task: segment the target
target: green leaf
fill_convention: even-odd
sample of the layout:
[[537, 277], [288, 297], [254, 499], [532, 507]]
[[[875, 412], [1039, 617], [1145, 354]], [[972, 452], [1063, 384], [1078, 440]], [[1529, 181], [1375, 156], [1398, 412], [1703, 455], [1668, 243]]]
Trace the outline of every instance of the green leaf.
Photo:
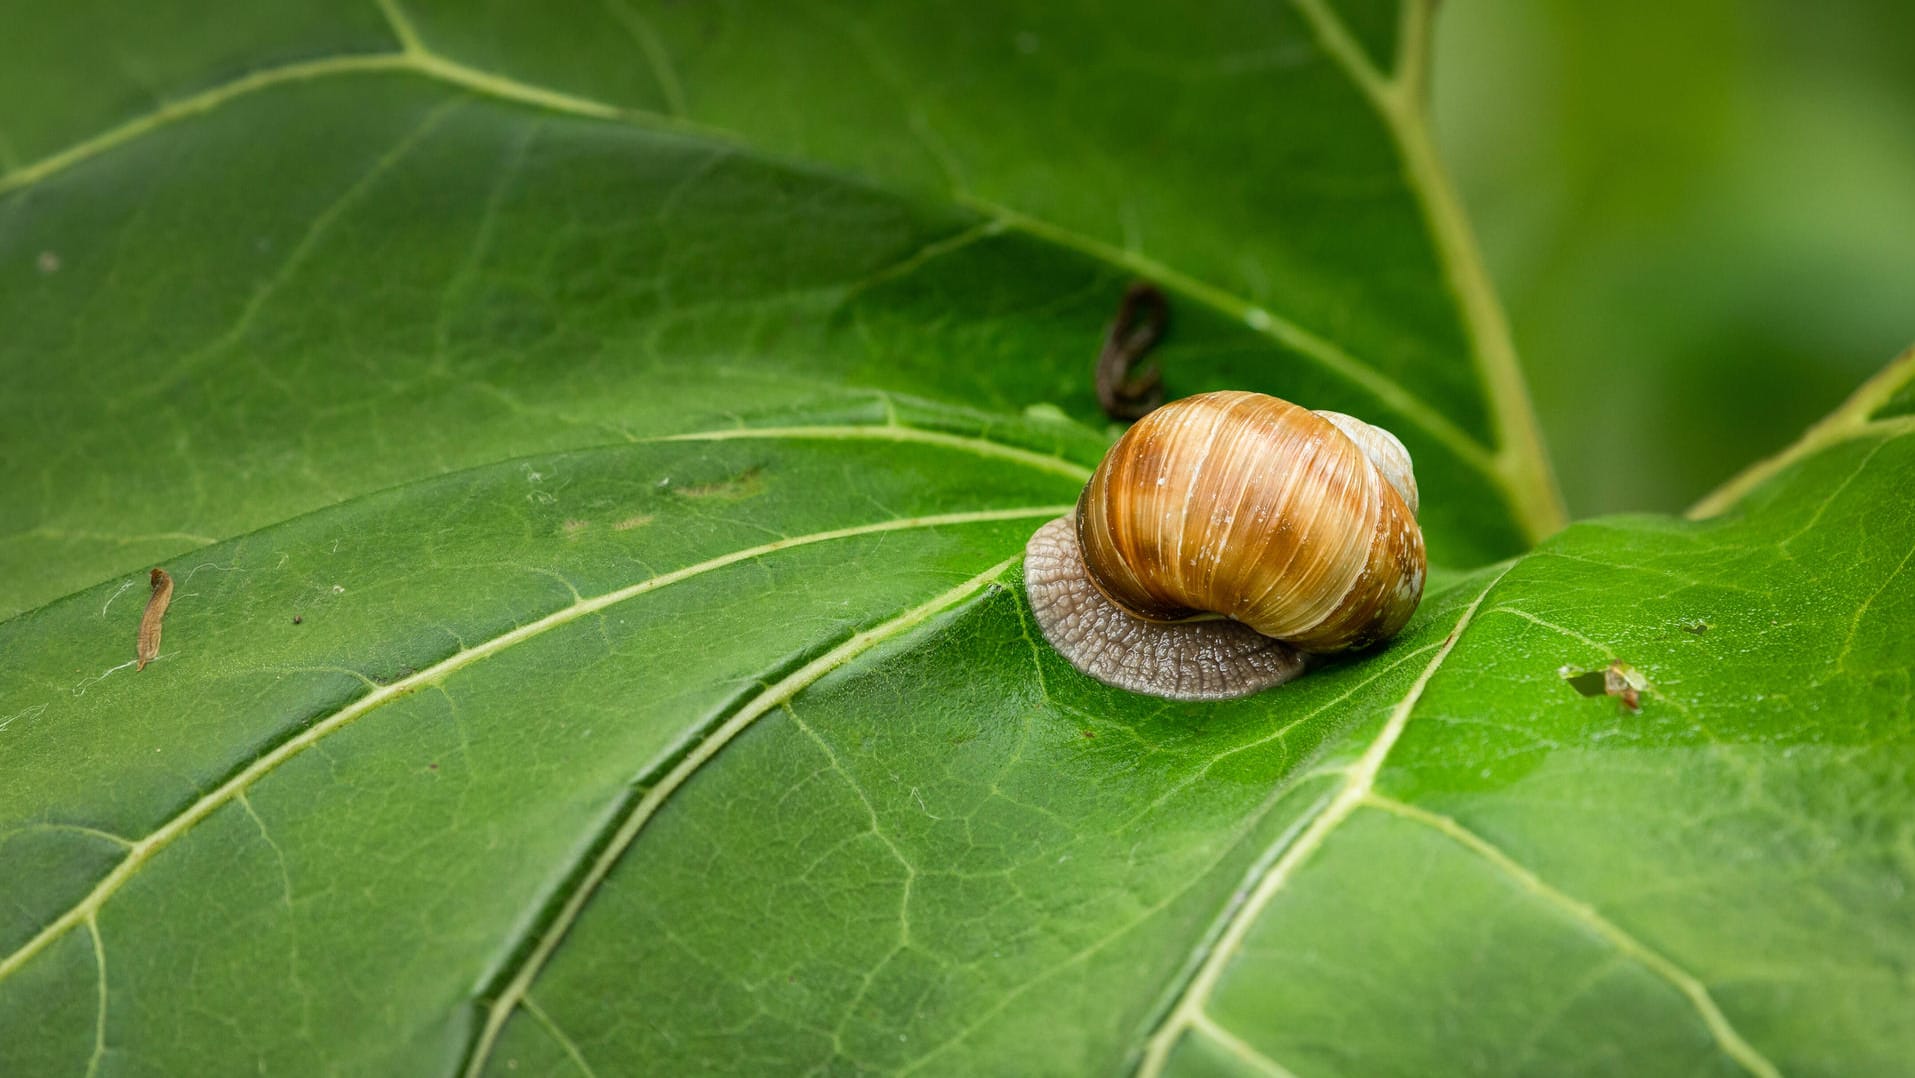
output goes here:
[[[19, 612], [101, 579], [363, 493], [514, 456], [742, 424], [871, 422], [921, 399], [966, 429], [1091, 465], [1106, 442], [1089, 376], [1098, 343], [1127, 282], [1142, 275], [1171, 289], [1173, 334], [1158, 354], [1170, 394], [1248, 387], [1367, 417], [1396, 431], [1416, 456], [1429, 503], [1429, 545], [1440, 562], [1464, 567], [1513, 553], [1560, 522], [1500, 319], [1434, 164], [1417, 110], [1423, 11], [1409, 8], [1408, 68], [1389, 80], [1322, 7], [1248, 4], [1175, 20], [1144, 4], [1099, 15], [965, 9], [848, 13], [809, 3], [743, 10], [615, 2], [435, 11], [288, 11], [211, 20], [199, 6], [80, 18], [70, 4], [32, 3], [23, 19], [46, 45], [0, 66], [0, 96], [29, 104], [0, 133], [14, 160], [0, 187], [0, 356], [17, 390], [0, 397], [0, 455], [8, 461], [10, 510], [0, 522], [0, 613]], [[1078, 421], [1009, 429], [1029, 409]]]
[[[1728, 488], [1705, 521], [1622, 517], [1582, 523], [1513, 558], [1554, 512], [1506, 340], [1419, 125], [1424, 8], [1362, 3], [1062, 14], [626, 5], [412, 11], [147, 12], [69, 33], [68, 8], [33, 8], [46, 46], [0, 69], [25, 118], [2, 127], [12, 164], [0, 182], [0, 442], [8, 462], [0, 662], [0, 1073], [458, 1072], [1429, 1073], [1893, 1073], [1910, 1054], [1911, 714], [1915, 443], [1905, 358], [1791, 451]], [[1135, 698], [1077, 676], [1029, 625], [1016, 567], [1025, 536], [1069, 506], [1107, 439], [1088, 382], [1089, 360], [1127, 280], [1142, 273], [1170, 287], [1175, 325], [1159, 356], [1172, 394], [1245, 385], [1383, 420], [1416, 454], [1438, 572], [1413, 625], [1388, 648], [1245, 701], [1199, 706]], [[146, 567], [163, 558], [177, 582], [158, 661], [132, 669]], [[1646, 684], [1636, 713], [1563, 677], [1618, 661]]]

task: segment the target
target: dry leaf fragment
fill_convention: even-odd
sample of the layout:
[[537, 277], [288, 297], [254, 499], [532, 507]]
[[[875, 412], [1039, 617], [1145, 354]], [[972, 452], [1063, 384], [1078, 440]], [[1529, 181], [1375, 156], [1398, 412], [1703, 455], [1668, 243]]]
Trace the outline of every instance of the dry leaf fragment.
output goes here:
[[1604, 686], [1606, 694], [1615, 697], [1632, 713], [1640, 711], [1640, 692], [1648, 686], [1646, 680], [1628, 664], [1620, 660], [1613, 660], [1604, 671]]
[[1095, 368], [1095, 384], [1099, 402], [1109, 419], [1129, 422], [1143, 417], [1163, 402], [1162, 372], [1157, 365], [1141, 366], [1143, 360], [1163, 334], [1168, 318], [1168, 302], [1163, 292], [1147, 282], [1136, 281], [1127, 288], [1115, 319], [1110, 325]]
[[136, 653], [137, 659], [136, 670], [141, 670], [158, 655], [161, 638], [162, 620], [169, 605], [173, 590], [173, 579], [162, 568], [151, 569], [151, 596], [143, 614], [138, 632]]
[[1621, 660], [1612, 660], [1606, 667], [1598, 670], [1584, 670], [1573, 665], [1564, 665], [1556, 672], [1573, 688], [1584, 696], [1606, 695], [1617, 699], [1621, 705], [1631, 713], [1639, 713], [1641, 693], [1649, 688], [1646, 678], [1631, 665]]

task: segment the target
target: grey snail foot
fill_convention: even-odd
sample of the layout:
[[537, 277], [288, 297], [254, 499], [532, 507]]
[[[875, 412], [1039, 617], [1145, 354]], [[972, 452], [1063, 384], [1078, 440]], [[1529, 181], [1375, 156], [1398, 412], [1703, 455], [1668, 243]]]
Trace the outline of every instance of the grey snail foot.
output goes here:
[[1035, 617], [1047, 641], [1079, 671], [1116, 688], [1177, 700], [1221, 700], [1249, 695], [1296, 677], [1306, 669], [1301, 652], [1235, 621], [1221, 619], [1165, 623], [1138, 618], [1115, 605], [1092, 583], [1086, 571], [1073, 517], [1067, 514], [1040, 527], [1027, 544], [1024, 574], [1026, 589]]

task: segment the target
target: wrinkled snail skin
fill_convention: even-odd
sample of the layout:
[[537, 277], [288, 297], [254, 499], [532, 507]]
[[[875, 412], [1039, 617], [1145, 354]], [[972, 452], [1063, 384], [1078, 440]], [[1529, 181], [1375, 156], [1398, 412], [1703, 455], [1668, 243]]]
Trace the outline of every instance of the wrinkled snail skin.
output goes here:
[[1085, 571], [1073, 515], [1043, 524], [1026, 546], [1025, 590], [1046, 639], [1081, 672], [1121, 689], [1179, 700], [1217, 700], [1247, 695], [1295, 677], [1303, 671], [1306, 659], [1298, 650], [1231, 620], [1207, 620], [1161, 623], [1135, 617], [1114, 604], [1097, 589]]
[[1391, 434], [1340, 413], [1316, 413], [1266, 395], [1226, 391], [1187, 398], [1149, 413], [1120, 438], [1087, 484], [1074, 514], [1041, 528], [1027, 548], [1026, 581], [1034, 612], [1047, 639], [1078, 669], [1118, 687], [1185, 700], [1243, 695], [1296, 676], [1306, 667], [1303, 653], [1326, 654], [1365, 647], [1393, 636], [1407, 622], [1421, 596], [1426, 558], [1415, 516], [1417, 493], [1408, 453]]

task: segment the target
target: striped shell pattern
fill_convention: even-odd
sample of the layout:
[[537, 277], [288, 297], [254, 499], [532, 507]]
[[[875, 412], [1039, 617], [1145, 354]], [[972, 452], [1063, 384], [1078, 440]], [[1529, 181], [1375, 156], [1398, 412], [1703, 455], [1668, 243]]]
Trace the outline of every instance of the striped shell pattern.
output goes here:
[[[1408, 454], [1390, 433], [1339, 413], [1313, 412], [1269, 395], [1218, 391], [1174, 401], [1139, 420], [1110, 451], [1081, 494], [1071, 535], [1054, 535], [1032, 546], [1026, 585], [1047, 637], [1081, 670], [1121, 687], [1173, 697], [1212, 698], [1241, 694], [1300, 673], [1301, 656], [1289, 657], [1282, 672], [1239, 678], [1215, 652], [1264, 652], [1280, 641], [1291, 652], [1322, 654], [1362, 648], [1392, 637], [1408, 620], [1422, 595], [1426, 556], [1416, 518], [1417, 494]], [[1154, 671], [1112, 651], [1151, 635], [1146, 626], [1176, 624], [1215, 669]], [[1067, 548], [1089, 583], [1069, 594], [1056, 591], [1060, 570], [1039, 558]]]

